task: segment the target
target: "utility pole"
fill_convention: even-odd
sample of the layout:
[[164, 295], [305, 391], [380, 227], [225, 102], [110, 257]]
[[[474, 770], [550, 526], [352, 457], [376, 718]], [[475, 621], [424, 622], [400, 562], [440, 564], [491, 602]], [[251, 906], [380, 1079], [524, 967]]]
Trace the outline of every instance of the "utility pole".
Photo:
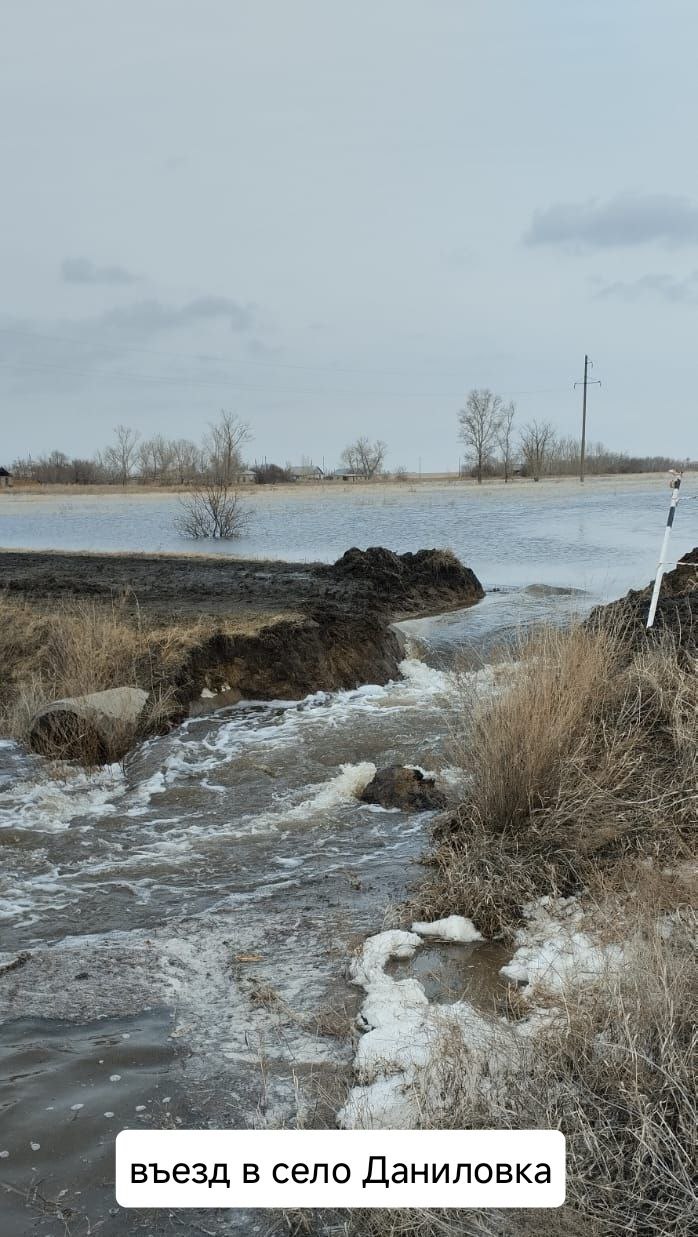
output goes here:
[[588, 385], [601, 385], [601, 380], [588, 379], [588, 370], [593, 367], [593, 363], [585, 353], [584, 364], [584, 377], [582, 382], [575, 382], [574, 387], [583, 385], [582, 422], [581, 449], [580, 458], [580, 482], [584, 483], [585, 473], [586, 428], [587, 402], [587, 391]]

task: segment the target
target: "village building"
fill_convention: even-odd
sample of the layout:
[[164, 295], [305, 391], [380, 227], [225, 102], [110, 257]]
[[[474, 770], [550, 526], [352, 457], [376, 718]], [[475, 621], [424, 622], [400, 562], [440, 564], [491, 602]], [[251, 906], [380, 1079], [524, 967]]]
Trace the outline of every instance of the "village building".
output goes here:
[[322, 481], [325, 477], [324, 470], [319, 466], [309, 464], [290, 468], [291, 479], [298, 482], [305, 481]]
[[0, 488], [7, 488], [11, 486], [12, 482], [12, 476], [10, 472], [3, 467], [0, 467]]

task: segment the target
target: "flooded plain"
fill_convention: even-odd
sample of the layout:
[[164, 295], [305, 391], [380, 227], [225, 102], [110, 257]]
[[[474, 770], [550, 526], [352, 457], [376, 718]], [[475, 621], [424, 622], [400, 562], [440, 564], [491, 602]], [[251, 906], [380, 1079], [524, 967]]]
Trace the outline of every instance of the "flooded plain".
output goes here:
[[[121, 1128], [330, 1124], [342, 1102], [352, 1056], [352, 1025], [361, 995], [345, 981], [348, 961], [364, 935], [401, 921], [399, 907], [419, 873], [431, 819], [362, 805], [356, 796], [378, 767], [397, 761], [434, 771], [455, 800], [467, 774], [454, 760], [462, 683], [452, 669], [465, 666], [470, 691], [492, 691], [489, 649], [523, 625], [548, 617], [561, 621], [652, 577], [669, 495], [658, 479], [645, 486], [535, 495], [523, 488], [509, 497], [449, 491], [265, 500], [238, 554], [330, 560], [352, 545], [383, 544], [400, 551], [428, 546], [451, 546], [492, 591], [474, 608], [403, 625], [409, 642], [400, 680], [291, 702], [246, 701], [147, 742], [123, 763], [91, 774], [49, 764], [6, 741], [0, 744], [0, 1200], [7, 1237], [181, 1232], [178, 1216], [122, 1212], [113, 1196], [113, 1138]], [[173, 498], [25, 499], [0, 502], [0, 543], [8, 547], [182, 551], [184, 545], [167, 530]], [[415, 963], [432, 998], [461, 989], [485, 1007], [494, 998], [501, 953], [495, 945], [430, 946]], [[187, 1216], [187, 1232], [265, 1232], [268, 1220], [214, 1212]], [[679, 512], [673, 549], [677, 555], [697, 542], [694, 503]]]

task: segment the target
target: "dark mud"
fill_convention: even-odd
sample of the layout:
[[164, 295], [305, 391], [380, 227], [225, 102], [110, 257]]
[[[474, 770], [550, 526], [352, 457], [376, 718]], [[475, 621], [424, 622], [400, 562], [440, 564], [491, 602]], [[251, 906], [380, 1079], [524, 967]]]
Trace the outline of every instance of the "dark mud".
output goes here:
[[390, 615], [394, 619], [473, 604], [485, 594], [476, 576], [450, 553], [431, 549], [400, 556], [382, 548], [349, 551], [335, 564], [312, 563], [304, 564], [259, 560], [232, 560], [228, 557], [0, 551], [0, 588], [37, 600], [80, 599], [126, 600], [153, 616], [169, 618], [196, 615], [250, 616], [291, 611], [309, 614], [330, 610], [345, 617], [368, 610]]

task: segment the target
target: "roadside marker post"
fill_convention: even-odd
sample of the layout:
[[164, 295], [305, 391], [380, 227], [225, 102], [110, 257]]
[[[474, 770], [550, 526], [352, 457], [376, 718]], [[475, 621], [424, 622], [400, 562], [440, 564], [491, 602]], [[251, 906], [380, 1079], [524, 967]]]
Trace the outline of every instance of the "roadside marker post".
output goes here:
[[667, 562], [666, 558], [671, 531], [679, 498], [679, 491], [681, 483], [681, 475], [676, 473], [672, 469], [671, 473], [672, 479], [670, 483], [672, 495], [660, 555], [646, 626], [648, 630], [653, 627], [660, 592], [662, 579]]

